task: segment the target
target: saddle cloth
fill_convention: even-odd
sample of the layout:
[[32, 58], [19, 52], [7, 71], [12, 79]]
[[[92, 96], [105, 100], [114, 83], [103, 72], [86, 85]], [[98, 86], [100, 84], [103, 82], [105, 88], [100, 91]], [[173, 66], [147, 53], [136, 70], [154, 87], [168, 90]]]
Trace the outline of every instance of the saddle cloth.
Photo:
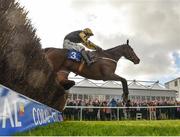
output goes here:
[[82, 58], [82, 57], [81, 53], [75, 50], [68, 50], [67, 58], [73, 60], [78, 61], [76, 62], [80, 62]]
[[[69, 50], [68, 51], [67, 58], [72, 60], [76, 60], [74, 61], [80, 62], [82, 58], [81, 52], [77, 51], [73, 49]], [[89, 51], [86, 51], [90, 59], [94, 59], [95, 57], [94, 53]]]

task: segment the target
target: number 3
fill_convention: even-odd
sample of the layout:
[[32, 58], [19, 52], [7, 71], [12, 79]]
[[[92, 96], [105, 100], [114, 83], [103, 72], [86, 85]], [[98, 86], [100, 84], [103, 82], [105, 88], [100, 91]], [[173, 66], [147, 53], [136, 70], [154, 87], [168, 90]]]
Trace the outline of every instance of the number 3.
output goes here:
[[71, 52], [71, 57], [72, 59], [76, 59], [76, 52]]

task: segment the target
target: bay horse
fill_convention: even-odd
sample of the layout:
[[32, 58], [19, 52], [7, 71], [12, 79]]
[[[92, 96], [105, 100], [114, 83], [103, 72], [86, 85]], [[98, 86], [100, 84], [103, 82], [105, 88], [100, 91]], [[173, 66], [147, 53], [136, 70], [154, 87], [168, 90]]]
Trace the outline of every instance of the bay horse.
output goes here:
[[60, 83], [66, 90], [72, 87], [75, 83], [74, 81], [68, 80], [68, 76], [70, 72], [74, 72], [74, 73], [89, 79], [106, 81], [108, 80], [121, 81], [123, 89], [123, 95], [122, 93], [123, 101], [127, 103], [129, 91], [128, 90], [127, 80], [124, 78], [116, 74], [115, 73], [116, 68], [118, 60], [123, 56], [127, 59], [131, 61], [135, 64], [139, 64], [140, 60], [133, 50], [129, 44], [129, 40], [127, 40], [127, 43], [122, 45], [117, 46], [106, 50], [94, 51], [90, 52], [90, 55], [95, 56], [92, 58], [96, 61], [95, 62], [89, 66], [83, 62], [78, 62], [73, 60], [67, 59], [68, 50], [67, 49], [47, 48], [45, 50], [45, 54], [47, 58], [48, 61], [53, 68], [53, 69], [57, 74], [57, 79]]

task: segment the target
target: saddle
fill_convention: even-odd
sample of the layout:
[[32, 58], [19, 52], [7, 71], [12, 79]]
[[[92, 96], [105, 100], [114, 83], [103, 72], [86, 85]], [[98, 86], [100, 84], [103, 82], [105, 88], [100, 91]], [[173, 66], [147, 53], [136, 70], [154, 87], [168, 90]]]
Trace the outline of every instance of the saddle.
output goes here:
[[[78, 70], [79, 73], [82, 71], [85, 63], [85, 61], [81, 54], [82, 53], [75, 50], [68, 50], [67, 58], [71, 60], [73, 60], [77, 62], [81, 62], [80, 63]], [[91, 61], [92, 59], [95, 63], [95, 56], [94, 52], [86, 51], [87, 54]], [[76, 75], [78, 75], [77, 73]]]

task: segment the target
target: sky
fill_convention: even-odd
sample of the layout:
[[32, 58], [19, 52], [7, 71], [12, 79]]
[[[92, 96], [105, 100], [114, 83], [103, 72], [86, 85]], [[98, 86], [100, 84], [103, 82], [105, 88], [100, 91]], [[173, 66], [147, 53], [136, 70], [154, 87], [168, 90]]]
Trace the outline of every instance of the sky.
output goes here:
[[37, 35], [41, 40], [42, 48], [53, 47], [62, 48], [63, 40], [66, 34], [72, 31], [79, 30], [86, 28], [91, 28], [94, 33], [94, 37], [91, 37], [90, 40], [104, 49], [111, 48], [125, 43], [128, 38], [131, 46], [141, 60], [140, 64], [136, 65], [125, 59], [120, 59], [117, 66], [116, 73], [121, 76], [129, 80], [133, 80], [154, 81], [159, 80], [162, 84], [175, 78], [180, 77], [180, 4], [180, 0], [16, 0], [29, 12], [28, 17], [31, 21], [33, 26], [37, 31]]

